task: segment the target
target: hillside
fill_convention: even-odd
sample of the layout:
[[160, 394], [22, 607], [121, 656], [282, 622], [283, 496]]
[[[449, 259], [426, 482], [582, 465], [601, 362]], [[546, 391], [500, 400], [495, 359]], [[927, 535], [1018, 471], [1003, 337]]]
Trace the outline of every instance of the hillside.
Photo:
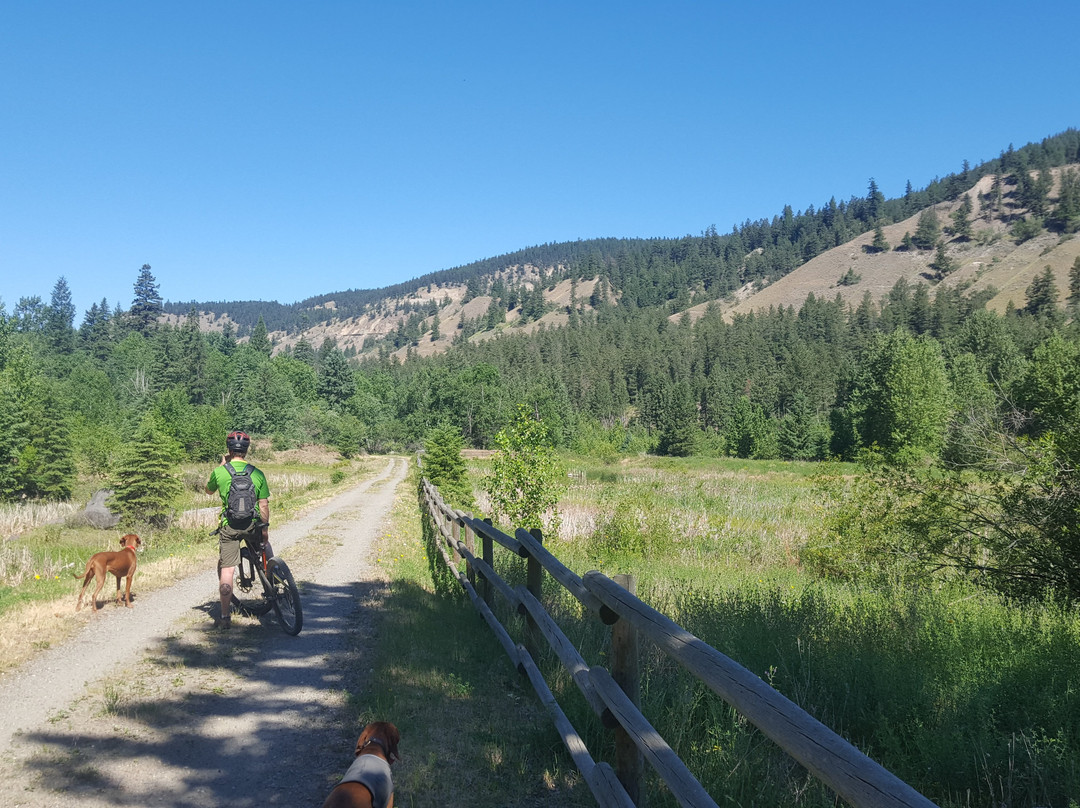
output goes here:
[[[1061, 302], [1067, 297], [1069, 270], [1080, 255], [1080, 164], [1080, 130], [1071, 129], [1037, 143], [1003, 151], [999, 158], [938, 178], [919, 191], [909, 186], [903, 198], [885, 199], [871, 178], [867, 195], [794, 212], [789, 205], [771, 219], [748, 220], [723, 236], [712, 226], [700, 235], [673, 239], [599, 239], [539, 246], [433, 273], [379, 290], [346, 290], [287, 305], [255, 301], [167, 304], [165, 319], [177, 325], [194, 306], [204, 331], [228, 329], [243, 339], [263, 320], [275, 352], [289, 351], [302, 340], [317, 349], [330, 339], [348, 356], [428, 356], [465, 341], [479, 342], [504, 333], [526, 333], [594, 316], [599, 305], [658, 311], [672, 318], [697, 318], [712, 305], [728, 317], [779, 307], [800, 308], [809, 295], [855, 307], [867, 300], [877, 305], [898, 281], [962, 290], [998, 312], [1025, 305], [1031, 279], [1050, 267]], [[919, 232], [932, 212], [932, 237]]]
[[[967, 191], [974, 203], [974, 237], [969, 241], [950, 240], [946, 242], [949, 255], [960, 266], [940, 283], [963, 287], [969, 291], [997, 290], [986, 307], [1003, 313], [1011, 300], [1018, 308], [1025, 304], [1025, 291], [1035, 275], [1048, 266], [1053, 270], [1061, 300], [1068, 294], [1068, 271], [1080, 253], [1080, 238], [1045, 232], [1019, 245], [1008, 233], [1010, 223], [1025, 212], [1018, 205], [1012, 209], [1008, 221], [991, 215], [982, 201], [990, 192], [993, 176], [984, 177]], [[874, 233], [868, 232], [815, 258], [764, 288], [748, 288], [737, 302], [724, 307], [730, 316], [777, 306], [800, 307], [809, 294], [832, 299], [838, 294], [849, 304], [855, 307], [867, 293], [877, 302], [900, 278], [912, 285], [921, 282], [935, 285], [935, 271], [929, 267], [936, 254], [931, 250], [868, 252]], [[899, 245], [905, 233], [915, 233], [922, 211], [904, 220], [882, 228], [889, 245]], [[933, 206], [940, 222], [945, 223], [960, 205], [960, 199]], [[849, 269], [862, 279], [846, 286], [839, 282]], [[1054, 170], [1056, 195], [1063, 169]], [[692, 311], [699, 313], [705, 306], [696, 306]]]
[[[881, 229], [891, 249], [877, 252], [870, 249], [875, 235], [870, 230], [813, 258], [776, 280], [761, 279], [747, 284], [723, 300], [709, 300], [677, 309], [669, 315], [674, 321], [686, 312], [696, 319], [711, 305], [719, 305], [728, 317], [776, 307], [800, 307], [810, 294], [831, 300], [838, 295], [853, 308], [867, 296], [878, 303], [901, 278], [912, 286], [918, 284], [956, 286], [968, 293], [983, 291], [990, 296], [986, 307], [1002, 314], [1010, 303], [1021, 308], [1026, 302], [1025, 291], [1035, 276], [1050, 266], [1062, 301], [1068, 296], [1068, 271], [1080, 255], [1080, 238], [1046, 231], [1019, 244], [1010, 229], [1029, 212], [1007, 193], [1003, 211], [993, 212], [988, 201], [997, 175], [985, 175], [956, 198], [930, 206], [943, 226], [950, 222], [966, 194], [972, 201], [972, 235], [968, 240], [944, 235], [947, 253], [958, 267], [940, 281], [931, 265], [935, 259], [935, 250], [897, 249], [906, 234], [915, 233], [925, 208]], [[298, 333], [271, 332], [277, 350], [286, 350], [302, 337], [317, 348], [328, 337], [344, 350], [359, 354], [377, 350], [417, 310], [435, 306], [439, 320], [439, 338], [430, 338], [435, 315], [425, 315], [420, 322], [421, 336], [389, 351], [403, 360], [410, 353], [425, 357], [446, 349], [460, 333], [462, 323], [482, 319], [495, 299], [488, 293], [469, 298], [465, 283], [430, 284], [403, 296], [384, 299], [362, 316], [330, 320]], [[528, 333], [542, 326], [557, 327], [567, 323], [572, 294], [581, 313], [593, 311], [589, 301], [600, 278], [550, 280], [560, 268], [528, 266], [493, 273], [482, 280], [485, 287], [495, 279], [513, 277], [526, 289], [542, 288], [548, 312], [524, 323], [520, 306], [506, 312], [505, 322], [468, 336], [474, 341], [488, 339], [508, 330]], [[1051, 205], [1058, 200], [1063, 172], [1080, 170], [1079, 164], [1052, 170], [1054, 185], [1048, 196]], [[850, 271], [857, 280], [845, 284], [840, 280]], [[616, 292], [606, 298], [617, 306], [620, 297]], [[323, 304], [333, 309], [333, 299]]]

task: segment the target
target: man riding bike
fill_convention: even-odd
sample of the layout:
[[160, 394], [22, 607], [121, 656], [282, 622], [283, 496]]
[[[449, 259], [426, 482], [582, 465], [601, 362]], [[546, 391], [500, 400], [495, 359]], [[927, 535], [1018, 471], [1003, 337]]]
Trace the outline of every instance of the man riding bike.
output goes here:
[[[231, 627], [231, 608], [235, 570], [240, 560], [240, 543], [245, 539], [252, 548], [264, 546], [270, 565], [275, 562], [268, 537], [269, 515], [269, 489], [264, 473], [245, 459], [251, 443], [250, 435], [242, 431], [232, 431], [226, 437], [227, 454], [222, 456], [221, 464], [212, 471], [206, 487], [207, 493], [219, 492], [222, 500], [222, 511], [218, 530], [220, 570], [219, 581], [220, 609], [220, 619], [217, 625], [226, 629]], [[249, 473], [257, 504], [257, 514], [245, 520], [231, 521], [227, 517], [228, 497], [235, 473]], [[233, 473], [226, 467], [231, 465]]]

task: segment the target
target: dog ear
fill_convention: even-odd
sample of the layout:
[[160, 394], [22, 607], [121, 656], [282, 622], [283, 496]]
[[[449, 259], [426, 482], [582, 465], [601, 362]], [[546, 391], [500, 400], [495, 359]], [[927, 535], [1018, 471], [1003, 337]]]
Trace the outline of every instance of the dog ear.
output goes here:
[[387, 751], [388, 762], [392, 763], [399, 759], [398, 746], [400, 739], [400, 734], [396, 726], [389, 722], [385, 722], [384, 727], [388, 746]]

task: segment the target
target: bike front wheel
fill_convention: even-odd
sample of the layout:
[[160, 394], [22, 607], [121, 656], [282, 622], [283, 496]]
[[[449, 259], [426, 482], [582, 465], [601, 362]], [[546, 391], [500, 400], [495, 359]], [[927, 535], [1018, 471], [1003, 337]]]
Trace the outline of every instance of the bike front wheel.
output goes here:
[[286, 633], [295, 636], [301, 631], [303, 620], [302, 609], [298, 589], [291, 572], [285, 562], [278, 560], [268, 572], [271, 586], [275, 593], [273, 607], [278, 620]]

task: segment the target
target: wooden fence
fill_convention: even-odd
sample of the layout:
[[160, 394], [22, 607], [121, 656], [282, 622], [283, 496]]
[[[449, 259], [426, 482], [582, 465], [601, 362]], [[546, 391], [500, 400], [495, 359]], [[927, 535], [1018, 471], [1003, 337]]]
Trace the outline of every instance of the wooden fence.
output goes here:
[[[426, 478], [421, 485], [421, 508], [434, 530], [440, 554], [519, 671], [526, 675], [554, 722], [570, 755], [602, 808], [642, 805], [643, 760], [651, 765], [681, 805], [697, 808], [718, 808], [713, 799], [640, 711], [638, 701], [638, 636], [646, 637], [712, 690], [853, 808], [933, 807], [931, 802], [756, 676], [636, 597], [633, 576], [610, 578], [595, 570], [578, 577], [543, 546], [541, 533], [517, 529], [513, 537], [465, 513], [449, 508]], [[534, 661], [542, 640], [548, 644], [605, 727], [615, 732], [615, 766], [594, 761], [580, 735], [563, 712]], [[610, 670], [588, 664], [540, 603], [545, 571], [612, 631]], [[493, 552], [496, 544], [526, 561], [526, 585], [512, 587], [494, 571]], [[526, 619], [525, 644], [516, 643], [489, 607], [496, 593]], [[463, 558], [467, 566], [464, 573], [458, 569]]]

